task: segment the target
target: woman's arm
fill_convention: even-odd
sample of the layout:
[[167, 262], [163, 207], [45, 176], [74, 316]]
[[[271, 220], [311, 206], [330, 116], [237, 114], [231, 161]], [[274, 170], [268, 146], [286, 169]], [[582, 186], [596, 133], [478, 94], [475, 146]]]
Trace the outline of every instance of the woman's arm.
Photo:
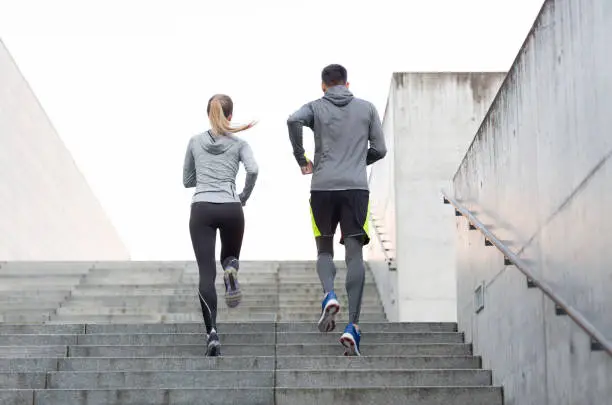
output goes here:
[[196, 187], [196, 177], [195, 162], [194, 157], [192, 151], [192, 140], [190, 140], [185, 157], [183, 173], [183, 183], [185, 188]]
[[245, 185], [242, 192], [240, 193], [239, 197], [242, 204], [244, 206], [249, 198], [254, 188], [258, 175], [258, 166], [253, 154], [252, 150], [247, 142], [243, 141], [240, 151], [240, 160], [242, 161], [246, 171], [246, 178]]

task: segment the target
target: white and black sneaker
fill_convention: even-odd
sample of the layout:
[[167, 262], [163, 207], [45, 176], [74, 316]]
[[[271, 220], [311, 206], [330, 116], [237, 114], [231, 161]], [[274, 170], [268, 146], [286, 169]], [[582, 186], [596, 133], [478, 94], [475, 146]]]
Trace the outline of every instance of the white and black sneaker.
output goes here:
[[224, 270], [224, 274], [225, 294], [226, 305], [230, 308], [235, 308], [240, 304], [242, 296], [240, 285], [238, 281], [238, 277], [239, 261], [233, 257], [226, 260], [223, 266]]
[[216, 331], [213, 329], [209, 335], [208, 333], [207, 344], [207, 350], [206, 355], [210, 357], [216, 357], [221, 355], [220, 344], [219, 338]]

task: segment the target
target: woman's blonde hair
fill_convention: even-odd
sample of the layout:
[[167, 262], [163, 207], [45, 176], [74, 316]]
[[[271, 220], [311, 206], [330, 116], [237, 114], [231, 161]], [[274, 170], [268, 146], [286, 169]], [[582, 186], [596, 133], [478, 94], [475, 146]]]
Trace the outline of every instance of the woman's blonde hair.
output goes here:
[[212, 130], [212, 132], [218, 135], [223, 135], [229, 133], [236, 133], [250, 128], [254, 126], [255, 122], [253, 121], [246, 125], [234, 126], [231, 125], [228, 119], [233, 114], [233, 104], [232, 100], [229, 96], [222, 94], [217, 94], [210, 98], [207, 108], [207, 112]]

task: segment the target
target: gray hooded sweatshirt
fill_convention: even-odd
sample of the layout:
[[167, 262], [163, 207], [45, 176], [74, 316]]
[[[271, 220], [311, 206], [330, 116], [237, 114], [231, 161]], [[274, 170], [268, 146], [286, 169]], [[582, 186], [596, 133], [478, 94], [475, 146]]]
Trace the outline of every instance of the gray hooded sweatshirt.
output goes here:
[[[193, 202], [227, 203], [240, 202], [245, 205], [251, 194], [256, 182], [258, 173], [258, 166], [255, 160], [251, 149], [247, 142], [232, 134], [222, 135], [214, 135], [210, 130], [204, 133], [196, 135], [190, 139], [185, 158], [183, 174], [183, 183], [186, 188], [196, 187]], [[247, 174], [244, 189], [239, 195], [236, 191], [236, 186], [235, 182], [241, 161], [244, 166]]]
[[314, 168], [311, 186], [312, 191], [326, 191], [360, 189], [368, 191], [367, 166], [383, 158], [387, 154], [382, 127], [378, 113], [370, 102], [354, 97], [347, 87], [340, 85], [329, 88], [323, 98], [310, 102], [291, 115], [287, 121], [290, 139], [297, 162], [302, 167], [307, 165], [303, 143], [303, 125], [313, 130], [315, 143]]

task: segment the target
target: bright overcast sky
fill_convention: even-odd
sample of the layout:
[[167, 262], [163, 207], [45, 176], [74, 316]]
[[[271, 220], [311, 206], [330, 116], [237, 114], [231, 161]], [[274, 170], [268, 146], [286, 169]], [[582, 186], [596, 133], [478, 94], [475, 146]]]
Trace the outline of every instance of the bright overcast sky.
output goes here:
[[[194, 134], [207, 129], [206, 102], [214, 92], [228, 93], [235, 101], [235, 121], [260, 120], [259, 126], [241, 135], [250, 142], [260, 166], [260, 179], [246, 209], [247, 226], [243, 251], [243, 259], [313, 259], [314, 251], [308, 207], [309, 178], [302, 177], [292, 155], [286, 129], [286, 117], [307, 101], [320, 97], [320, 69], [329, 63], [341, 63], [347, 67], [353, 93], [376, 104], [382, 119], [391, 75], [395, 71], [504, 71], [509, 68], [541, 6], [542, 0], [326, 0], [229, 1], [83, 0], [0, 0], [0, 34], [135, 259], [193, 259], [187, 227], [191, 192], [182, 188], [182, 167], [187, 141]], [[308, 134], [308, 152], [312, 155], [312, 140]]]

